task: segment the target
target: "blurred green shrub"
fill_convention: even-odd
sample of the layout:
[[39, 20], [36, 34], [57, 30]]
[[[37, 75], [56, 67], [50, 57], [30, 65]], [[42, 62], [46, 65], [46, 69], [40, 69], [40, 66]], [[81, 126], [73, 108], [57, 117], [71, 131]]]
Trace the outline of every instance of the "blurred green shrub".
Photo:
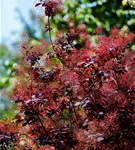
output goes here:
[[114, 1], [106, 0], [62, 0], [63, 1], [64, 9], [63, 13], [56, 16], [53, 21], [58, 29], [66, 29], [68, 18], [73, 19], [76, 25], [77, 25], [83, 22], [86, 24], [86, 30], [89, 32], [93, 32], [93, 30], [97, 27], [102, 27], [106, 34], [109, 32], [112, 27], [116, 25], [120, 28], [125, 28], [125, 27], [131, 31], [135, 31], [135, 10], [128, 5], [124, 6], [122, 6], [122, 2], [118, 0], [112, 0]]
[[5, 44], [1, 44], [0, 47], [0, 119], [4, 119], [6, 117], [10, 117], [14, 114], [15, 108], [14, 110], [15, 106], [13, 106], [9, 100], [8, 96], [6, 96], [6, 91], [10, 91], [11, 89], [11, 85], [14, 81], [15, 77], [14, 79], [15, 73], [14, 66], [15, 66], [17, 61], [17, 57], [12, 53], [14, 52], [11, 52]]

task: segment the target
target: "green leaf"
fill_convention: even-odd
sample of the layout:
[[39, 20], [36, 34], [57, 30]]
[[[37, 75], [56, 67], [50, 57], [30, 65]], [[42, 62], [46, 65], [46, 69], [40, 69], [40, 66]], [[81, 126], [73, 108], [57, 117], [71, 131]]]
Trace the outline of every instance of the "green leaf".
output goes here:
[[68, 110], [64, 110], [62, 116], [64, 120], [68, 120], [70, 115]]
[[128, 2], [131, 7], [135, 7], [135, 0], [129, 0]]
[[53, 56], [52, 61], [56, 66], [56, 64], [60, 64], [60, 60], [56, 57], [54, 57]]
[[127, 0], [123, 0], [122, 3], [123, 6], [127, 5]]

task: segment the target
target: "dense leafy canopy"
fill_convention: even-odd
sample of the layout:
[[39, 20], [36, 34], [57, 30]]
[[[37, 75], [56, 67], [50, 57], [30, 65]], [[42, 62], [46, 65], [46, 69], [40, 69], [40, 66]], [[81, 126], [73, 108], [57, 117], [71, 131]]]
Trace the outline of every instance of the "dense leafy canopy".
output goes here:
[[[93, 30], [95, 26], [92, 25], [89, 19], [85, 19], [86, 15], [91, 13], [85, 12], [83, 19], [77, 17], [80, 16], [76, 14], [79, 8], [84, 7], [85, 9], [84, 3], [88, 4], [88, 1], [72, 1], [72, 5], [67, 1], [64, 2], [70, 9], [66, 10], [67, 18], [71, 13], [71, 16], [65, 21], [63, 16], [63, 24], [59, 24], [59, 19], [57, 23], [58, 32], [56, 32], [55, 39], [52, 40], [51, 32], [56, 29], [51, 26], [52, 22], [56, 25], [56, 20], [59, 14], [63, 15], [66, 12], [62, 9], [61, 0], [48, 0], [44, 1], [40, 0], [34, 7], [42, 7], [47, 22], [45, 26], [45, 32], [48, 33], [50, 42], [41, 39], [37, 44], [33, 44], [28, 40], [24, 40], [20, 48], [22, 55], [19, 66], [16, 67], [16, 72], [17, 80], [14, 85], [11, 95], [13, 102], [17, 104], [19, 108], [12, 123], [8, 120], [4, 122], [0, 121], [0, 148], [3, 150], [7, 149], [28, 150], [100, 150], [123, 150], [134, 149], [135, 145], [135, 83], [135, 52], [132, 51], [131, 44], [135, 42], [135, 34], [126, 30], [121, 30], [117, 27], [113, 27], [110, 31], [111, 27], [115, 21], [109, 22], [110, 26], [105, 31], [106, 34], [102, 33], [101, 27]], [[111, 3], [105, 1], [98, 1], [94, 4], [94, 0], [90, 9], [87, 7], [92, 12], [99, 10], [94, 8], [102, 5]], [[93, 14], [98, 18], [96, 23], [99, 27], [100, 17], [99, 11], [96, 13], [99, 15]], [[96, 42], [94, 42], [90, 35], [91, 31], [96, 37]], [[62, 26], [68, 32], [61, 32]], [[78, 6], [73, 10], [72, 6]], [[120, 27], [123, 24], [116, 24]], [[118, 4], [113, 2], [110, 4]], [[100, 25], [104, 28], [103, 24]]]

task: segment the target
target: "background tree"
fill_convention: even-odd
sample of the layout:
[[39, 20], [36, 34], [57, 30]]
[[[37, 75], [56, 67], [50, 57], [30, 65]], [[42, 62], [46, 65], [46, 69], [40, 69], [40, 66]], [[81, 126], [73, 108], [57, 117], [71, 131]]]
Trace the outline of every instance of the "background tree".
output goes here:
[[126, 27], [131, 30], [129, 31], [134, 31], [135, 29], [135, 10], [129, 6], [128, 5], [124, 7], [122, 6], [121, 1], [117, 0], [112, 1], [106, 0], [81, 0], [73, 0], [65, 1], [67, 0], [62, 0], [64, 7], [65, 8], [63, 12], [54, 18], [54, 21], [59, 30], [60, 28], [64, 29], [68, 29], [66, 27], [68, 18], [70, 19], [68, 20], [73, 20], [76, 26], [82, 22], [84, 22], [86, 25], [86, 30], [89, 32], [93, 32], [93, 30], [97, 27], [102, 27], [106, 34], [107, 33], [108, 33], [112, 27], [116, 25], [120, 28]]
[[[124, 7], [122, 6], [122, 2], [118, 0], [111, 1], [107, 0], [91, 0], [93, 1], [87, 0], [71, 0], [65, 1], [67, 0], [62, 0], [62, 2], [64, 9], [62, 12], [53, 17], [53, 31], [56, 31], [57, 29], [65, 31], [65, 33], [68, 28], [68, 21], [74, 21], [70, 23], [72, 24], [73, 22], [76, 26], [83, 22], [85, 23], [87, 32], [89, 33], [93, 32], [96, 27], [101, 27], [107, 35], [111, 28], [117, 25], [120, 28], [126, 30], [134, 31], [135, 29], [135, 10], [128, 5]], [[29, 23], [27, 22], [19, 10], [18, 11], [18, 12], [20, 20], [24, 26], [23, 33], [27, 33], [29, 37], [38, 40], [41, 38], [46, 38], [47, 34], [44, 33], [46, 20], [44, 20], [44, 16], [42, 19], [42, 12], [40, 15], [38, 19], [35, 12], [31, 10], [30, 13], [30, 19]], [[36, 28], [35, 24], [37, 24]]]
[[13, 83], [15, 79], [15, 71], [14, 67], [18, 64], [15, 63], [17, 63], [19, 58], [15, 53], [10, 51], [9, 49], [5, 44], [1, 44], [0, 47], [0, 96], [1, 94], [0, 99], [0, 119], [2, 119], [6, 117], [13, 116], [14, 112], [14, 107], [15, 106], [11, 105], [9, 98], [6, 94], [6, 92], [11, 90], [11, 86]]
[[[73, 0], [65, 1], [67, 0], [62, 0], [62, 3], [64, 8], [62, 12], [57, 14], [53, 19], [52, 26], [53, 24], [53, 29], [51, 33], [53, 38], [58, 30], [59, 31], [65, 33], [68, 29], [69, 31], [69, 26], [75, 25], [76, 26], [83, 22], [85, 25], [86, 30], [88, 33], [92, 33], [95, 29], [95, 28], [100, 27], [103, 29], [104, 34], [109, 34], [110, 29], [115, 26], [117, 26], [125, 32], [131, 31], [135, 31], [135, 11], [132, 7], [128, 6], [130, 5], [122, 6], [122, 2], [117, 0], [112, 1], [106, 0], [88, 1], [90, 0]], [[42, 38], [47, 40], [48, 42], [49, 38], [48, 35], [44, 32], [45, 30], [45, 26], [47, 22], [47, 21], [43, 16], [45, 15], [41, 12], [37, 19], [36, 13], [32, 10], [30, 12], [30, 19], [29, 23], [27, 22], [19, 10], [18, 11], [19, 17], [24, 27], [22, 31], [27, 34], [29, 38], [31, 38], [33, 42], [40, 41]], [[131, 48], [135, 50], [135, 45], [133, 42], [133, 47]], [[37, 26], [34, 25], [37, 24]]]

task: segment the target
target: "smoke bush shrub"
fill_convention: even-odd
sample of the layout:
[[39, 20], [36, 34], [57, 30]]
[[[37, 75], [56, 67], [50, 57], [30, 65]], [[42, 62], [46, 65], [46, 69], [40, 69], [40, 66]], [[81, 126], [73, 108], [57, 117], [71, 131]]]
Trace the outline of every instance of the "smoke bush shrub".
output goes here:
[[[52, 27], [50, 25], [51, 18], [58, 12], [62, 11], [62, 7], [60, 1], [52, 0], [38, 2], [35, 6], [41, 6], [48, 20], [45, 31], [49, 33], [50, 40], [50, 44], [42, 40], [39, 44], [30, 46], [27, 41], [22, 43], [21, 50], [23, 56], [19, 66], [16, 69], [17, 81], [13, 88], [13, 92], [11, 96], [14, 102], [18, 104], [19, 110], [15, 117], [15, 123], [13, 124], [17, 130], [16, 131], [0, 128], [0, 146], [2, 150], [8, 149], [9, 143], [15, 143], [14, 147], [17, 149], [28, 150], [90, 150], [132, 150], [135, 146], [135, 53], [130, 49], [130, 45], [135, 39], [135, 34], [121, 32], [116, 26], [111, 30], [109, 36], [102, 35], [101, 30], [97, 29], [92, 33], [97, 34], [97, 43], [93, 45], [91, 37], [85, 30], [85, 24], [83, 23], [76, 27], [74, 24], [69, 24], [68, 31], [65, 35], [61, 33], [57, 35], [54, 42], [52, 41], [51, 34]], [[0, 122], [0, 127], [4, 126]], [[8, 140], [5, 139], [8, 135]]]

